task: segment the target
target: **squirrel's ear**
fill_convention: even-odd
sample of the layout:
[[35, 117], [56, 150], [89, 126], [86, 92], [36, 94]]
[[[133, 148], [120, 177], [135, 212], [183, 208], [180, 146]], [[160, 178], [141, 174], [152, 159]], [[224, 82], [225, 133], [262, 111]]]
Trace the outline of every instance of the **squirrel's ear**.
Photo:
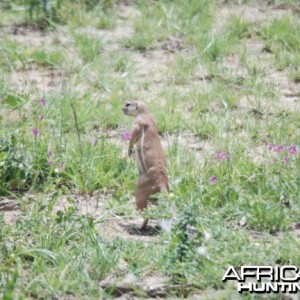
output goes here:
[[135, 107], [138, 111], [139, 106], [138, 103], [135, 103]]

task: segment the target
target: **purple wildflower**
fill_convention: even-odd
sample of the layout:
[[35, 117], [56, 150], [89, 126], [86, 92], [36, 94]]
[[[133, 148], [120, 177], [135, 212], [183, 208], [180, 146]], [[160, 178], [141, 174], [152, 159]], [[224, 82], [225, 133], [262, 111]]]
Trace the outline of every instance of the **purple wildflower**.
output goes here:
[[298, 153], [298, 149], [296, 145], [292, 145], [294, 146], [290, 146], [287, 151], [289, 152], [287, 153], [293, 154], [297, 154]]
[[52, 157], [52, 151], [50, 150], [47, 154], [48, 158]]
[[132, 133], [130, 132], [126, 132], [126, 131], [122, 133], [121, 136], [121, 140], [123, 141], [127, 141], [131, 139], [132, 137]]
[[40, 116], [40, 119], [38, 120], [43, 121], [44, 117], [44, 115]]
[[268, 146], [268, 150], [270, 150], [270, 151], [274, 148], [274, 144], [273, 143], [269, 143]]
[[47, 162], [48, 166], [49, 166], [53, 165], [53, 161], [49, 161]]
[[34, 128], [32, 131], [33, 136], [36, 137], [37, 137], [37, 136], [39, 133], [39, 129], [38, 128]]
[[212, 185], [216, 184], [218, 180], [216, 176], [212, 176], [210, 179], [210, 184]]
[[282, 145], [278, 145], [280, 146], [276, 146], [274, 149], [275, 152], [279, 153], [283, 151], [284, 150], [284, 146]]
[[289, 158], [287, 157], [283, 157], [283, 159], [282, 159], [284, 163], [289, 163]]
[[46, 101], [43, 97], [40, 102], [42, 106], [46, 106]]
[[216, 160], [223, 161], [224, 161], [229, 159], [229, 154], [227, 152], [219, 151], [218, 151], [216, 155]]

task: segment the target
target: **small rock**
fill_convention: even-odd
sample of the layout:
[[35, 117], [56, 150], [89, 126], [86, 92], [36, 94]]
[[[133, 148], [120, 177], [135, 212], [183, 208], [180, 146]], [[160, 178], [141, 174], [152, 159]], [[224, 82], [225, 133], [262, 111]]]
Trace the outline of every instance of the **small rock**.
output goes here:
[[242, 218], [238, 223], [239, 226], [244, 227], [247, 223], [247, 218], [248, 217], [244, 216]]

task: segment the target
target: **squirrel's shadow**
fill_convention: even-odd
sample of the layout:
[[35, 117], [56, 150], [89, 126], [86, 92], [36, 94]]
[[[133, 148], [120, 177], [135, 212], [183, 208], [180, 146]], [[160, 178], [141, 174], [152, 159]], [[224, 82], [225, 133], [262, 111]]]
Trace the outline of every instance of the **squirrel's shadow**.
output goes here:
[[156, 225], [156, 226], [147, 225], [146, 229], [140, 230], [136, 225], [132, 224], [120, 224], [120, 225], [129, 235], [146, 236], [154, 236], [159, 234], [161, 230], [161, 228], [160, 227]]

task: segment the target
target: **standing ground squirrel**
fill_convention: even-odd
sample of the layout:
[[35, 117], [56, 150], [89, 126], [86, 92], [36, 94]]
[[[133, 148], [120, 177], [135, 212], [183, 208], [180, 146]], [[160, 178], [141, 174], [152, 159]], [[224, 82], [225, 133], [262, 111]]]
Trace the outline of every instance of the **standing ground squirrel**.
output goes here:
[[[169, 191], [168, 177], [166, 169], [165, 159], [159, 135], [155, 122], [144, 103], [140, 101], [135, 101], [131, 102], [127, 102], [122, 109], [124, 114], [135, 117], [132, 135], [129, 145], [128, 153], [129, 157], [133, 154], [133, 148], [136, 143], [135, 159], [139, 173], [139, 179], [135, 191], [136, 203], [137, 209], [142, 210], [147, 207], [147, 203], [151, 195], [158, 193], [168, 193]], [[145, 219], [141, 227], [141, 231], [145, 228], [149, 219]]]

